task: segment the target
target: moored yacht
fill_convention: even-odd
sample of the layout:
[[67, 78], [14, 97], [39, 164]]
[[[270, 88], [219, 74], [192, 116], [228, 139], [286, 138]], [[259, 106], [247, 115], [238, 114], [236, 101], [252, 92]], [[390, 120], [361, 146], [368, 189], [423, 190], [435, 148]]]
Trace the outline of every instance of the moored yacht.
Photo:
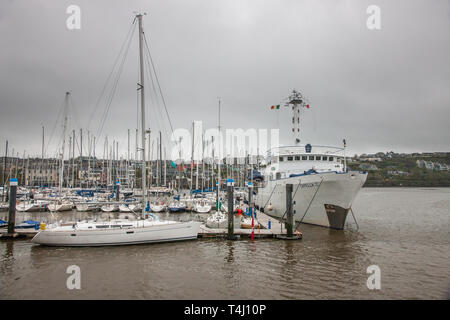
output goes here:
[[347, 215], [359, 191], [367, 179], [367, 172], [349, 171], [346, 165], [345, 156], [345, 139], [343, 148], [305, 145], [300, 145], [299, 132], [299, 123], [300, 107], [306, 105], [301, 94], [294, 90], [288, 101], [287, 105], [291, 105], [294, 113], [292, 130], [295, 138], [295, 145], [275, 148], [269, 151], [268, 163], [263, 174], [264, 179], [255, 197], [255, 204], [267, 214], [279, 218], [285, 217], [286, 205], [286, 184], [293, 184], [293, 199], [294, 220], [316, 225], [343, 230]]
[[56, 226], [40, 231], [32, 240], [33, 243], [52, 246], [100, 246], [121, 245], [140, 244], [158, 242], [165, 242], [196, 239], [198, 234], [201, 223], [192, 221], [186, 222], [164, 221], [140, 220], [121, 220], [117, 219], [105, 222], [79, 222], [69, 226]]

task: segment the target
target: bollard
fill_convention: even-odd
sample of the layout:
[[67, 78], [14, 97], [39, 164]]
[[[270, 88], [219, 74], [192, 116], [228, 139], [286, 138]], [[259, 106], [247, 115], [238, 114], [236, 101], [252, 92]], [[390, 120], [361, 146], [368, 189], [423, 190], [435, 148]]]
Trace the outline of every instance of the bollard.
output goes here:
[[10, 186], [9, 207], [8, 228], [8, 234], [10, 235], [14, 234], [15, 230], [15, 223], [16, 203], [16, 194], [18, 182], [17, 178], [11, 178], [10, 181]]
[[228, 179], [227, 183], [227, 187], [228, 207], [228, 239], [233, 241], [234, 237], [234, 209], [233, 207], [234, 203], [233, 192], [234, 180], [232, 179]]
[[293, 215], [292, 198], [293, 184], [286, 184], [286, 208], [287, 216], [286, 223], [287, 237], [292, 237], [293, 235]]
[[268, 224], [268, 228], [270, 231], [271, 227], [271, 221], [269, 218]]

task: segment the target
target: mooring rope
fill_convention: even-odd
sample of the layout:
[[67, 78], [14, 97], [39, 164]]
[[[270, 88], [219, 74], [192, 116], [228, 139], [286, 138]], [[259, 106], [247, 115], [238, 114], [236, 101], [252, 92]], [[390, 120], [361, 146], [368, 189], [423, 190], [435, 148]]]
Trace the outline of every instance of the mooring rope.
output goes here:
[[316, 195], [324, 179], [322, 176], [321, 181], [312, 198], [302, 218], [297, 224], [295, 228], [295, 230], [298, 228], [303, 220], [303, 219], [306, 215]]

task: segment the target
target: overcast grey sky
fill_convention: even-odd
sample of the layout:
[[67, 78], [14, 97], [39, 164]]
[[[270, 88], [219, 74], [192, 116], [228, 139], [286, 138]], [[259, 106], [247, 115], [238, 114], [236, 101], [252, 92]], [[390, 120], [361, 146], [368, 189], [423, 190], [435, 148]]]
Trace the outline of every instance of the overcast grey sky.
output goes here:
[[[226, 128], [281, 128], [281, 143], [288, 143], [291, 112], [286, 108], [276, 111], [270, 110], [271, 105], [281, 103], [294, 87], [299, 90], [310, 100], [311, 108], [303, 112], [301, 121], [302, 143], [341, 146], [342, 138], [346, 138], [351, 154], [393, 150], [399, 152], [450, 151], [450, 4], [448, 0], [397, 1], [363, 0], [195, 0], [112, 1], [44, 0], [27, 1], [0, 0], [0, 139], [2, 156], [6, 138], [15, 152], [39, 155], [41, 148], [41, 125], [45, 126], [47, 142], [54, 126], [66, 91], [72, 91], [73, 106], [69, 118], [69, 130], [98, 132], [106, 103], [100, 103], [97, 112], [93, 111], [112, 66], [133, 20], [133, 11], [146, 12], [144, 26], [174, 128], [190, 129], [193, 120], [203, 120], [203, 128], [217, 127], [217, 96], [222, 100], [222, 125]], [[122, 156], [126, 153], [127, 129], [135, 130], [137, 121], [138, 42], [136, 32], [102, 133], [118, 141]], [[149, 95], [147, 107], [147, 124], [155, 131], [170, 132], [162, 105], [153, 103]], [[68, 30], [66, 8], [73, 4], [81, 7], [81, 30]], [[379, 5], [381, 12], [381, 30], [369, 30], [366, 25], [368, 5]], [[58, 123], [46, 155], [55, 155], [62, 125]], [[97, 154], [102, 155], [104, 136], [98, 137]]]

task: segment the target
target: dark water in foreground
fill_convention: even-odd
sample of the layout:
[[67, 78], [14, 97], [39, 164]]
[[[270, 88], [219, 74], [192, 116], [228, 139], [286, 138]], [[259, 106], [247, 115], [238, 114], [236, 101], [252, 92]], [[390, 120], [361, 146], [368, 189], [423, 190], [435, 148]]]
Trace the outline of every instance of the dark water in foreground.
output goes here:
[[[303, 241], [289, 242], [271, 239], [250, 241], [202, 240], [175, 243], [97, 248], [50, 248], [31, 244], [28, 240], [0, 241], [0, 299], [7, 299], [368, 299], [448, 299], [450, 295], [450, 189], [400, 188], [368, 188], [361, 191], [353, 208], [361, 228], [357, 231], [352, 216], [348, 220], [348, 230], [336, 231], [314, 226], [302, 226]], [[69, 265], [78, 265], [81, 270], [81, 290], [68, 290], [66, 286], [67, 275], [66, 270]], [[371, 265], [378, 265], [381, 270], [381, 290], [369, 290], [366, 285], [368, 275], [365, 270]], [[189, 214], [177, 215], [169, 215], [184, 220], [189, 219]], [[26, 216], [38, 218], [49, 213], [39, 213]], [[195, 216], [198, 221], [207, 216]], [[0, 217], [8, 214], [1, 212]]]

